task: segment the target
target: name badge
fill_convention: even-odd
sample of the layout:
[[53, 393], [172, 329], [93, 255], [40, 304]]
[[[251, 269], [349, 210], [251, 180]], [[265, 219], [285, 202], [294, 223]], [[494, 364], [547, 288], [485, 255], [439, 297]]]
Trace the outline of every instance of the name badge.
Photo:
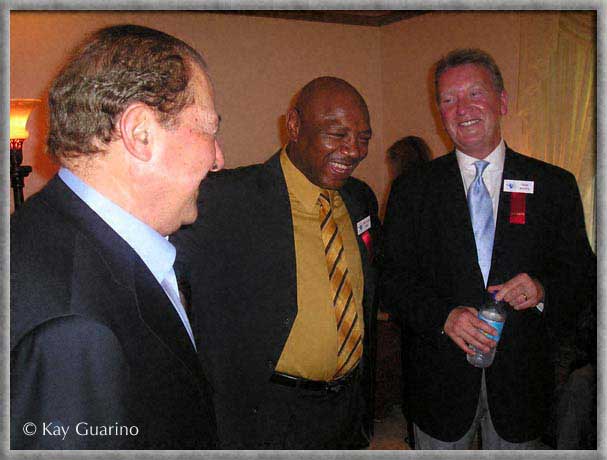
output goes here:
[[368, 216], [363, 219], [357, 223], [357, 235], [361, 235], [362, 234], [366, 231], [371, 228], [371, 221], [370, 216]]
[[511, 180], [505, 179], [504, 182], [504, 186], [503, 191], [506, 192], [524, 193], [529, 194], [534, 194], [534, 181]]

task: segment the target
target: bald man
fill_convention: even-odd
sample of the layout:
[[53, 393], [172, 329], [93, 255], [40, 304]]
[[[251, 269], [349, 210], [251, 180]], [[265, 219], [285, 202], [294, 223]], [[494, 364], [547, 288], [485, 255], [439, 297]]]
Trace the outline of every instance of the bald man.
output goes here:
[[367, 154], [372, 133], [367, 105], [357, 90], [344, 80], [322, 76], [304, 86], [286, 117], [289, 142], [265, 163], [226, 171], [207, 180], [199, 195], [199, 218], [193, 226], [181, 230], [171, 239], [177, 248], [181, 270], [190, 282], [193, 326], [201, 359], [209, 366], [216, 394], [215, 402], [221, 448], [238, 449], [352, 449], [368, 446], [371, 431], [370, 422], [374, 302], [375, 271], [372, 250], [378, 236], [377, 201], [369, 186], [350, 176]]

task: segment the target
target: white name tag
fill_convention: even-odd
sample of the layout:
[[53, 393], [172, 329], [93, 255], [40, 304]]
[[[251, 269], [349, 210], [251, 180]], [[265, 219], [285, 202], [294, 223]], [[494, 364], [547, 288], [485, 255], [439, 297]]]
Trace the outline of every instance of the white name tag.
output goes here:
[[357, 223], [357, 235], [360, 235], [366, 231], [371, 228], [371, 221], [370, 216], [367, 216], [367, 217], [363, 219]]
[[505, 179], [504, 184], [503, 192], [513, 192], [530, 194], [534, 194], [534, 181], [511, 180]]

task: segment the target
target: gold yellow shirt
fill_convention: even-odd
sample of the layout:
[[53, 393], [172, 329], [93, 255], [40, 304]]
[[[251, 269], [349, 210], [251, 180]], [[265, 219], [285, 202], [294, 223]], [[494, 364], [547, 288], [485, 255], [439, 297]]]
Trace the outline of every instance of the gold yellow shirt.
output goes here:
[[[320, 230], [318, 197], [321, 189], [312, 183], [292, 164], [283, 147], [280, 159], [290, 199], [295, 244], [297, 287], [297, 315], [276, 368], [280, 372], [308, 379], [327, 381], [332, 380], [337, 369], [337, 329], [329, 282], [327, 267]], [[359, 318], [363, 318], [362, 306], [363, 276], [360, 254], [352, 223], [347, 209], [338, 191], [331, 191], [333, 215], [343, 240], [345, 256], [348, 264], [350, 282], [352, 287], [354, 304], [359, 314]]]

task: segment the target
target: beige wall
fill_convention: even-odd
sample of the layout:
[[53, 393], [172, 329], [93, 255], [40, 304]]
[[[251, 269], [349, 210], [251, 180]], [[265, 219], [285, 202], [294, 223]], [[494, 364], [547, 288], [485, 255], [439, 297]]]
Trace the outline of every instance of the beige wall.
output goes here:
[[[513, 12], [437, 12], [379, 28], [193, 12], [146, 13], [95, 12], [12, 12], [10, 17], [11, 83], [11, 98], [45, 98], [48, 85], [69, 51], [88, 32], [107, 25], [128, 22], [153, 27], [174, 35], [190, 43], [205, 55], [216, 87], [218, 109], [222, 117], [221, 136], [228, 168], [263, 161], [280, 146], [284, 111], [295, 92], [306, 82], [319, 75], [335, 75], [346, 79], [359, 89], [368, 102], [374, 133], [369, 156], [354, 174], [373, 186], [380, 202], [384, 202], [389, 183], [385, 151], [398, 138], [412, 134], [425, 138], [436, 156], [445, 153], [450, 145], [439, 124], [432, 97], [430, 66], [443, 54], [456, 47], [469, 46], [482, 48], [494, 55], [503, 72], [506, 86], [511, 96], [516, 95], [520, 33], [519, 13]], [[31, 136], [24, 146], [25, 164], [33, 165], [34, 171], [26, 181], [26, 195], [38, 191], [57, 169], [45, 156], [46, 114], [44, 106], [34, 111], [29, 125]], [[516, 118], [507, 116], [503, 135], [515, 149], [519, 130]], [[517, 103], [511, 99], [511, 109]]]
[[[382, 85], [384, 101], [384, 144], [386, 149], [399, 138], [408, 135], [416, 135], [425, 139], [431, 148], [434, 157], [442, 155], [453, 147], [442, 128], [434, 100], [432, 66], [443, 55], [455, 48], [468, 47], [480, 48], [490, 53], [499, 65], [502, 72], [506, 88], [510, 96], [510, 109], [517, 103], [513, 98], [517, 92], [518, 61], [520, 37], [519, 13], [495, 12], [483, 13], [469, 12], [461, 13], [439, 12], [396, 23], [382, 28], [381, 44], [382, 54]], [[503, 128], [503, 134], [510, 145], [518, 134], [516, 120], [506, 116]]]
[[[381, 131], [381, 83], [378, 77], [380, 65], [379, 38], [380, 30], [376, 28], [192, 12], [184, 13], [108, 13], [14, 12], [10, 16], [11, 58], [11, 98], [44, 98], [50, 81], [70, 49], [82, 39], [85, 33], [107, 25], [128, 22], [154, 27], [181, 38], [204, 53], [216, 88], [217, 108], [223, 118], [220, 133], [228, 168], [263, 161], [279, 148], [284, 114], [294, 94], [308, 81], [320, 75], [333, 75], [346, 79], [359, 89], [367, 101], [372, 117], [372, 125]], [[34, 172], [26, 181], [26, 195], [36, 192], [58, 169], [44, 156], [45, 110], [41, 108], [34, 112], [29, 125], [31, 136], [24, 146], [25, 163], [34, 166]], [[380, 168], [375, 168], [374, 159], [381, 157], [381, 143], [373, 140], [368, 163], [362, 165], [356, 173], [378, 191], [384, 186]]]

